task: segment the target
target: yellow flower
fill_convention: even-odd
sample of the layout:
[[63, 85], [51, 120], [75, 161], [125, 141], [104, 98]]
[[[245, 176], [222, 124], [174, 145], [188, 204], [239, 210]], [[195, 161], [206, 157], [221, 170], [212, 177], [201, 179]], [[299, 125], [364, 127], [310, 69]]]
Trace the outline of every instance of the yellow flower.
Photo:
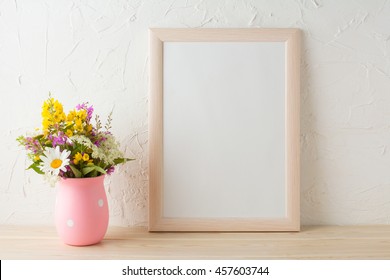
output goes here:
[[73, 136], [73, 134], [72, 130], [68, 129], [67, 130], [65, 134], [69, 137]]
[[79, 162], [80, 161], [81, 161], [83, 157], [82, 158], [82, 154], [78, 152], [74, 157], [74, 164], [76, 164], [76, 166]]
[[86, 129], [87, 133], [90, 133], [92, 130], [92, 125], [90, 124], [88, 125], [87, 125]]
[[46, 102], [48, 101], [45, 101], [42, 107], [43, 112], [44, 111], [48, 111], [50, 107], [50, 105]]
[[61, 103], [56, 100], [52, 98], [48, 98], [44, 103], [42, 107], [42, 124], [44, 133], [47, 133], [47, 130], [55, 123], [60, 123], [65, 120], [66, 116], [64, 112], [63, 111], [63, 107]]
[[39, 155], [35, 155], [34, 157], [34, 161], [39, 161], [40, 160], [40, 156]]
[[75, 125], [74, 128], [76, 131], [83, 132], [83, 124], [81, 120], [80, 119], [76, 119], [75, 121]]
[[47, 131], [52, 124], [52, 122], [48, 119], [44, 119], [42, 122], [43, 131]]
[[69, 122], [73, 122], [75, 118], [76, 114], [74, 110], [73, 110], [69, 112], [67, 116], [67, 121]]
[[56, 112], [55, 112], [53, 116], [54, 122], [57, 123], [61, 122], [61, 114], [60, 114]]
[[80, 119], [76, 119], [75, 123], [77, 127], [82, 127], [82, 121]]
[[76, 115], [77, 119], [84, 121], [86, 120], [87, 116], [87, 114], [86, 110], [82, 109], [82, 110], [77, 111]]
[[55, 100], [53, 105], [54, 109], [55, 112], [61, 114], [62, 114], [63, 110], [63, 107], [61, 103], [56, 100]]
[[52, 105], [54, 101], [54, 99], [52, 98], [48, 98], [44, 103], [42, 107], [43, 111], [49, 111], [52, 106]]
[[90, 160], [89, 159], [89, 156], [86, 152], [83, 156], [83, 160], [86, 161]]
[[50, 117], [50, 113], [49, 110], [43, 109], [45, 110], [42, 110], [41, 116], [44, 118], [49, 118]]
[[82, 158], [82, 154], [79, 152], [78, 151], [74, 157], [74, 159], [80, 161]]

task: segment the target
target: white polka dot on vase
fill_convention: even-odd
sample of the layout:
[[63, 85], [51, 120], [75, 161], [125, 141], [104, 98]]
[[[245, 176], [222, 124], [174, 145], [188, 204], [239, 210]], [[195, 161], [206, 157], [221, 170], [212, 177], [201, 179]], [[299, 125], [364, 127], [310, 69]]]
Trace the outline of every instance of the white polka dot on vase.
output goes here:
[[98, 205], [99, 207], [103, 207], [104, 203], [103, 199], [99, 199], [98, 201]]
[[70, 218], [67, 222], [67, 226], [69, 227], [73, 227], [74, 225], [74, 221], [71, 219]]

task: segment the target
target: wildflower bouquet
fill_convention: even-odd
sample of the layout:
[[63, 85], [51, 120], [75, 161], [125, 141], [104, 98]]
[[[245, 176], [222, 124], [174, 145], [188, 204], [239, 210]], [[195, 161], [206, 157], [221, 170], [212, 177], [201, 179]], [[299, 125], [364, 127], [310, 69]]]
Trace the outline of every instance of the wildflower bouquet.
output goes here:
[[133, 159], [125, 158], [123, 154], [119, 149], [119, 144], [109, 130], [111, 129], [112, 116], [111, 112], [103, 129], [98, 114], [95, 118], [95, 127], [91, 122], [94, 109], [86, 103], [79, 104], [67, 114], [64, 112], [62, 104], [50, 96], [44, 103], [42, 109], [42, 130], [37, 132], [34, 136], [21, 136], [17, 138], [18, 142], [25, 147], [32, 162], [28, 169], [32, 169], [38, 173], [46, 176], [49, 180], [61, 178], [72, 178], [95, 177], [105, 174], [111, 174], [114, 170], [115, 165], [126, 162]]

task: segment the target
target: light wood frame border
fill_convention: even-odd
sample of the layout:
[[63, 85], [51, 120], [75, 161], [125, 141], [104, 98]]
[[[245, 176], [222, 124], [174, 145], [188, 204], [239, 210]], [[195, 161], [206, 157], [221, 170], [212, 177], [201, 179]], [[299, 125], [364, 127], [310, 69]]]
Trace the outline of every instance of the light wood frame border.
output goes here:
[[[150, 48], [150, 82], [149, 127], [149, 167], [150, 175], [149, 198], [149, 231], [300, 231], [300, 158], [299, 154], [300, 148], [300, 65], [300, 29], [254, 29], [183, 29], [157, 28], [149, 30]], [[282, 219], [244, 218], [169, 218], [163, 217], [163, 109], [163, 42], [286, 42], [286, 74], [285, 111], [286, 155], [285, 171], [286, 179], [286, 201], [287, 217]]]

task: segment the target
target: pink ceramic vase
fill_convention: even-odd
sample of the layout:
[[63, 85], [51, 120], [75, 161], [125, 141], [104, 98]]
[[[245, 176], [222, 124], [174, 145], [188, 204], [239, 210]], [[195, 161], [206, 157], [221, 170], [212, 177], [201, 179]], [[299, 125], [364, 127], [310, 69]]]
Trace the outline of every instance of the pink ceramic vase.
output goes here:
[[98, 243], [103, 239], [108, 227], [109, 214], [108, 210], [107, 199], [104, 187], [104, 176], [90, 178], [72, 178], [60, 179], [57, 183], [57, 194], [55, 214], [56, 226], [58, 233], [63, 242], [69, 245], [80, 246], [92, 245]]

